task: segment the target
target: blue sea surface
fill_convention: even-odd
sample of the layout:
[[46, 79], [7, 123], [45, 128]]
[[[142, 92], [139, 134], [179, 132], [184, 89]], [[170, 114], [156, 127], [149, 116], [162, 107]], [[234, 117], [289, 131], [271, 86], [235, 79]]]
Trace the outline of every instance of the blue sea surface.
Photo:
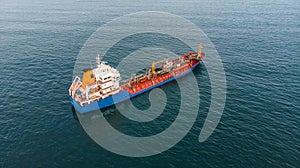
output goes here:
[[[23, 1], [11, 0], [2, 0], [0, 7], [0, 109], [0, 167], [194, 167], [299, 167], [300, 161], [300, 2], [295, 0], [284, 1], [280, 0], [269, 1], [263, 0], [239, 1], [230, 0], [202, 1], [191, 0], [187, 1], [110, 1], [56, 0], [50, 1], [28, 0]], [[227, 99], [223, 115], [217, 128], [207, 141], [199, 143], [198, 137], [209, 109], [210, 101], [210, 85], [209, 78], [205, 65], [198, 66], [193, 73], [197, 76], [201, 95], [200, 112], [191, 130], [177, 145], [162, 153], [150, 157], [134, 158], [121, 156], [108, 151], [95, 143], [85, 132], [78, 121], [74, 118], [68, 98], [68, 88], [72, 81], [74, 64], [81, 48], [90, 35], [102, 25], [117, 17], [140, 11], [162, 11], [182, 16], [195, 24], [207, 34], [221, 56], [227, 78]], [[146, 135], [158, 133], [167, 128], [176, 116], [172, 111], [177, 110], [177, 105], [168, 110], [159, 119], [146, 127], [136, 127], [117, 112], [105, 116], [115, 128], [131, 135], [137, 135], [139, 131]], [[132, 103], [141, 109], [149, 104], [146, 94], [136, 98]], [[161, 89], [176, 92], [176, 83], [170, 83]], [[179, 98], [173, 97], [170, 101], [177, 102]]]

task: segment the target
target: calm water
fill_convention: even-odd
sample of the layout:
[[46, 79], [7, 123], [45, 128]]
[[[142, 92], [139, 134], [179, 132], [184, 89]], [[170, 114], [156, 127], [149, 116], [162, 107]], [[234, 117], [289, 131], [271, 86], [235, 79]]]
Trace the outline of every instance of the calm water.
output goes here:
[[[41, 167], [56, 166], [60, 167], [89, 166], [105, 167], [109, 166], [124, 167], [172, 167], [176, 166], [225, 167], [231, 166], [242, 167], [298, 167], [300, 163], [300, 60], [299, 54], [300, 48], [300, 3], [296, 1], [274, 1], [270, 2], [258, 1], [224, 1], [152, 2], [142, 3], [138, 2], [109, 1], [105, 2], [89, 1], [74, 1], [68, 0], [43, 2], [38, 0], [22, 2], [3, 0], [0, 7], [0, 93], [0, 108], [0, 167]], [[67, 90], [72, 79], [73, 69], [77, 55], [85, 41], [100, 26], [114, 18], [130, 13], [145, 10], [165, 11], [185, 17], [203, 29], [215, 45], [223, 61], [226, 73], [228, 92], [224, 113], [218, 127], [209, 139], [203, 143], [198, 143], [198, 137], [208, 111], [210, 90], [208, 73], [203, 65], [193, 72], [199, 76], [201, 97], [200, 112], [192, 129], [182, 141], [169, 150], [158, 155], [144, 158], [130, 158], [114, 154], [102, 148], [92, 141], [74, 118], [68, 101]], [[118, 129], [129, 134], [136, 134], [129, 123], [125, 122], [119, 125], [113, 121], [123, 120], [119, 113], [114, 113], [105, 117]], [[172, 120], [163, 115], [157, 123], [153, 124], [153, 134], [166, 129]], [[133, 102], [136, 106], [147, 105], [147, 95], [138, 98]], [[162, 88], [175, 87], [176, 82]]]

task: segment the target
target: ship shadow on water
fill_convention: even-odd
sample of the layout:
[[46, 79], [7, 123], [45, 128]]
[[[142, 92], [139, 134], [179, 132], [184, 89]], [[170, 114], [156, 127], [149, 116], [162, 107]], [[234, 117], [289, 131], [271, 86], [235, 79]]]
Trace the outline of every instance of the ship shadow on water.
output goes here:
[[74, 119], [79, 122], [79, 120], [76, 113], [77, 113], [74, 107], [75, 106], [71, 106], [71, 109], [73, 116]]

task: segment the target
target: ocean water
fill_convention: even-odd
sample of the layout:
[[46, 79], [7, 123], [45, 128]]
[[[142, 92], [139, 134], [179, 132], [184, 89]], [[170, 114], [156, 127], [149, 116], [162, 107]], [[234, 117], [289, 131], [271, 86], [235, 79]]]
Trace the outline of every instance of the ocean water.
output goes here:
[[[69, 0], [55, 1], [28, 0], [23, 2], [3, 0], [0, 7], [0, 108], [0, 167], [81, 167], [85, 166], [102, 167], [275, 167], [300, 167], [300, 59], [299, 55], [300, 47], [300, 1], [265, 1], [253, 0], [244, 2], [231, 0], [227, 1], [150, 1], [146, 2], [134, 1], [73, 1]], [[88, 136], [74, 117], [68, 99], [68, 88], [72, 80], [73, 70], [77, 55], [84, 43], [98, 27], [117, 17], [139, 11], [160, 11], [169, 12], [186, 18], [201, 28], [214, 44], [222, 59], [226, 73], [227, 85], [227, 99], [223, 115], [217, 128], [207, 141], [199, 144], [198, 137], [209, 109], [210, 86], [209, 77], [204, 64], [194, 70], [201, 95], [200, 112], [190, 132], [177, 144], [169, 150], [154, 156], [139, 158], [131, 158], [112, 153], [99, 146]], [[143, 127], [137, 127], [117, 112], [105, 116], [115, 128], [130, 135], [150, 135], [163, 131], [174, 119], [175, 114], [165, 111], [158, 120]], [[134, 99], [133, 104], [141, 109], [149, 105], [146, 94]], [[176, 83], [170, 83], [161, 89], [176, 93]], [[137, 128], [148, 128], [144, 132]], [[170, 111], [179, 107], [175, 106]], [[173, 98], [173, 102], [179, 101]]]

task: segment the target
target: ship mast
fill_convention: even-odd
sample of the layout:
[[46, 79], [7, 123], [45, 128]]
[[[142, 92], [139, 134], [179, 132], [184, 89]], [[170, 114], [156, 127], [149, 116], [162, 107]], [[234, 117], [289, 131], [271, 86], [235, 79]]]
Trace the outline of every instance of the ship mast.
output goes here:
[[202, 52], [202, 47], [203, 49], [202, 44], [201, 42], [198, 49], [198, 58], [201, 58]]
[[99, 68], [101, 65], [100, 58], [99, 57], [99, 53], [96, 58], [97, 67]]

